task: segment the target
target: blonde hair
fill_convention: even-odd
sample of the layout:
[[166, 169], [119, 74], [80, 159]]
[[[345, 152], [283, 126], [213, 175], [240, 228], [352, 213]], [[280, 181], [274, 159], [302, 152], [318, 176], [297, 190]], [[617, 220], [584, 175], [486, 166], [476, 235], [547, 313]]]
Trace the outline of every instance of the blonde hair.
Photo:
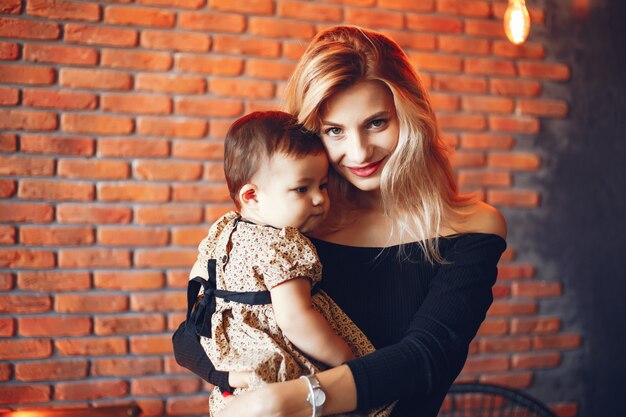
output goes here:
[[[454, 214], [458, 214], [458, 209], [471, 203], [472, 197], [459, 194], [453, 171], [448, 159], [448, 147], [442, 140], [428, 94], [421, 80], [401, 48], [391, 39], [380, 33], [353, 26], [335, 26], [318, 33], [309, 46], [295, 69], [286, 89], [286, 110], [295, 116], [307, 129], [318, 132], [321, 128], [321, 114], [328, 99], [335, 94], [361, 81], [379, 80], [386, 85], [393, 96], [399, 124], [398, 145], [382, 171], [380, 188], [384, 212], [394, 221], [391, 236], [397, 232], [401, 241], [414, 240], [421, 245], [428, 260], [442, 262], [438, 247], [438, 238], [443, 224]], [[330, 191], [333, 204], [341, 204], [349, 209], [351, 195], [355, 188], [335, 172]]]

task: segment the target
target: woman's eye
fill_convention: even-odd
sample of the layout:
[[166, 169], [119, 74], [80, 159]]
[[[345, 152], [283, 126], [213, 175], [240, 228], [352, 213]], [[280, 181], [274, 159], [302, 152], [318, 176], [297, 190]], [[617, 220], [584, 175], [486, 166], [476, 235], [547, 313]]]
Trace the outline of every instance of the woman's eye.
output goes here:
[[332, 127], [325, 130], [325, 134], [331, 136], [336, 136], [340, 135], [342, 131], [340, 128], [336, 127]]
[[385, 126], [387, 122], [385, 119], [376, 119], [371, 122], [371, 126], [375, 128], [380, 128]]
[[328, 183], [323, 183], [321, 184], [320, 185], [320, 189], [323, 190], [327, 189], [328, 187]]

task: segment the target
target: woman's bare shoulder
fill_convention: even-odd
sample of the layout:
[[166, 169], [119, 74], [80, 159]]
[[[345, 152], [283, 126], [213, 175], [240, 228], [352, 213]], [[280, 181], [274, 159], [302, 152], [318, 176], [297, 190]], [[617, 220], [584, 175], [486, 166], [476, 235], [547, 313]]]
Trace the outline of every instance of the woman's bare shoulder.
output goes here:
[[452, 228], [464, 233], [484, 233], [495, 234], [505, 239], [507, 235], [507, 226], [504, 217], [498, 209], [488, 204], [480, 201], [465, 207], [459, 210], [462, 219], [457, 221], [452, 224]]

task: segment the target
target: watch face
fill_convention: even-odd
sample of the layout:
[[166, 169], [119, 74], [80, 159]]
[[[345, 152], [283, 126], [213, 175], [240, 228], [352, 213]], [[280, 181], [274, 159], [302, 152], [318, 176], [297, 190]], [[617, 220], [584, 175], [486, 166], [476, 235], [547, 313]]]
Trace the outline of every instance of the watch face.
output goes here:
[[326, 397], [325, 392], [320, 389], [316, 389], [314, 399], [316, 408], [317, 407], [321, 406], [325, 403]]

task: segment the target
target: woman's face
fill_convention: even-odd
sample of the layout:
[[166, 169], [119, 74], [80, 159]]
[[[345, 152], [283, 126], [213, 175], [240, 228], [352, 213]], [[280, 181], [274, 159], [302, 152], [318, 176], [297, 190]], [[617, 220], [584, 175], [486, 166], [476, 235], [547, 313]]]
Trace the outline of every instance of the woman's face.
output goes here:
[[374, 191], [379, 189], [382, 170], [397, 146], [399, 126], [392, 94], [386, 85], [379, 81], [362, 81], [334, 95], [325, 104], [322, 116], [321, 136], [326, 148], [332, 165], [349, 182], [362, 191]]

